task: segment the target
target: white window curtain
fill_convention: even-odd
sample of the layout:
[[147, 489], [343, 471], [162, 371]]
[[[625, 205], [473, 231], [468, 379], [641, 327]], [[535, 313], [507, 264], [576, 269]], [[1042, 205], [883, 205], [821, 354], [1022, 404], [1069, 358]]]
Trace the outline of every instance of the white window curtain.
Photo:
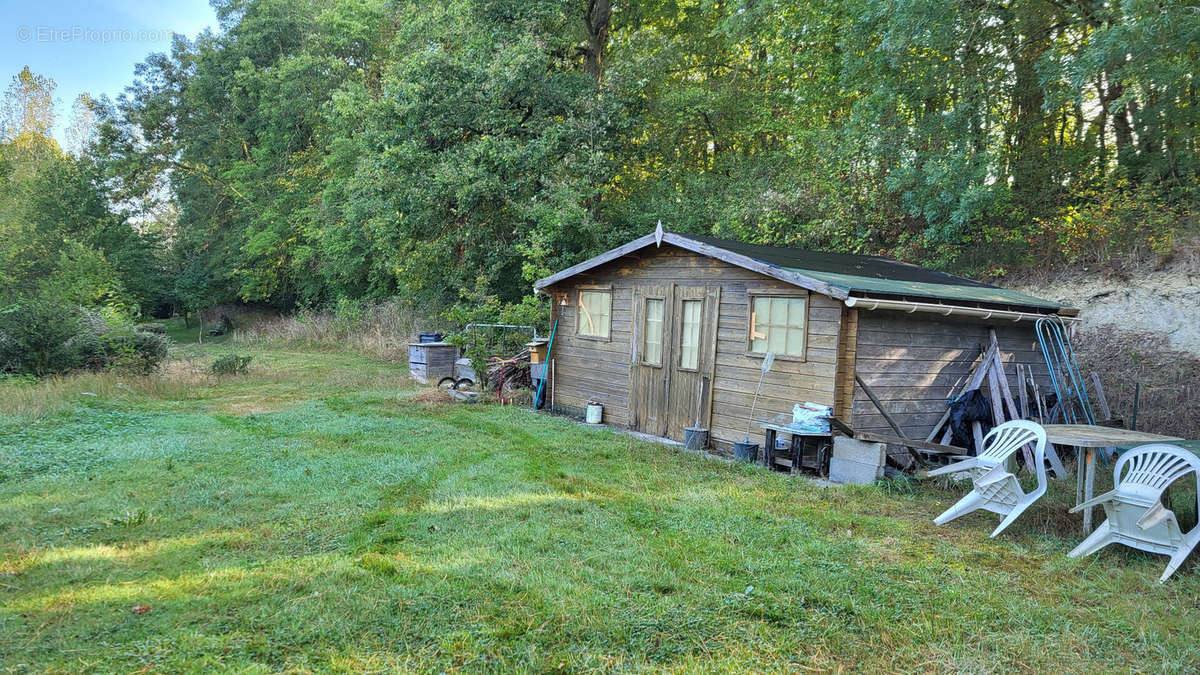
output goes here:
[[684, 300], [682, 304], [680, 350], [680, 367], [687, 369], [698, 369], [702, 300]]
[[645, 329], [644, 362], [657, 365], [662, 365], [663, 347], [664, 299], [647, 298], [645, 306]]

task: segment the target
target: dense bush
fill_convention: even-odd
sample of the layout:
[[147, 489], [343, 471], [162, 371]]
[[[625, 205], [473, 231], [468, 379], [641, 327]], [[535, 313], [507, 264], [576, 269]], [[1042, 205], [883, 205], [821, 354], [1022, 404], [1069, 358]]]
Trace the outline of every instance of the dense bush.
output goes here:
[[76, 308], [49, 300], [38, 299], [20, 301], [0, 311], [0, 372], [41, 376], [68, 372], [73, 370], [115, 368], [145, 375], [155, 370], [168, 355], [169, 339], [164, 335], [136, 329], [116, 316], [110, 321], [94, 311]]
[[23, 300], [0, 310], [0, 371], [41, 376], [73, 370], [83, 365], [80, 347], [71, 340], [82, 330], [77, 311], [49, 301], [39, 300]]
[[249, 364], [252, 359], [252, 356], [242, 356], [235, 353], [230, 353], [221, 356], [216, 359], [210, 367], [210, 372], [214, 375], [218, 376], [247, 374], [249, 371]]
[[130, 330], [126, 328], [113, 331], [103, 336], [106, 344], [107, 366], [139, 374], [148, 374], [155, 371], [168, 354], [170, 341], [165, 335], [139, 330]]

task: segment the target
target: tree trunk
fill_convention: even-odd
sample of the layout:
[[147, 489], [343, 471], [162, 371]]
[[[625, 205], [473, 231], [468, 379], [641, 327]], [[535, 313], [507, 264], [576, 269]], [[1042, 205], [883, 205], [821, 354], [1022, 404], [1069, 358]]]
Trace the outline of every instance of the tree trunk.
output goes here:
[[586, 72], [599, 82], [603, 75], [603, 53], [607, 44], [611, 20], [611, 0], [589, 0], [585, 17], [585, 23], [587, 31], [587, 45], [584, 50], [585, 58], [584, 67]]
[[1051, 29], [1051, 16], [1043, 6], [1022, 6], [1013, 12], [1013, 17], [1010, 21], [1011, 39], [1008, 44], [1008, 50], [1011, 55], [1014, 80], [1012, 95], [1012, 126], [1011, 169], [1013, 192], [1018, 202], [1032, 206], [1041, 204], [1054, 187], [1051, 177], [1048, 149], [1054, 144], [1054, 131], [1044, 109], [1045, 95], [1035, 66], [1050, 47]]
[[1130, 160], [1129, 153], [1133, 149], [1134, 137], [1132, 124], [1129, 115], [1128, 105], [1123, 105], [1113, 109], [1110, 105], [1121, 98], [1125, 92], [1125, 88], [1122, 84], [1113, 82], [1111, 71], [1105, 71], [1105, 78], [1108, 86], [1102, 89], [1102, 103], [1112, 120], [1118, 158], [1119, 163], [1125, 164]]

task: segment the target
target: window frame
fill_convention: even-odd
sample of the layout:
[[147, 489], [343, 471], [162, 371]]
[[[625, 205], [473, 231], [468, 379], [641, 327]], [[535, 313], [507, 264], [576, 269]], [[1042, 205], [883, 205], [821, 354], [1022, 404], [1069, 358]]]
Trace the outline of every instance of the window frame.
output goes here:
[[[665, 295], [645, 295], [640, 298], [643, 304], [641, 310], [642, 323], [641, 327], [640, 365], [649, 367], [660, 368], [665, 367], [665, 356], [668, 352], [668, 338], [670, 334], [668, 320], [669, 313]], [[659, 360], [655, 362], [646, 358], [647, 350], [647, 340], [648, 332], [647, 328], [649, 316], [648, 307], [651, 299], [662, 303], [661, 332], [659, 337], [660, 347]]]
[[[611, 284], [594, 284], [592, 285], [581, 285], [576, 288], [576, 300], [574, 307], [576, 318], [576, 326], [575, 337], [582, 339], [603, 342], [611, 342], [612, 338], [613, 306], [613, 290]], [[583, 324], [583, 294], [586, 292], [604, 293], [608, 298], [609, 316], [608, 334], [606, 336], [586, 334], [581, 332]]]
[[811, 292], [796, 290], [774, 289], [747, 289], [747, 311], [745, 356], [751, 358], [765, 358], [767, 352], [757, 352], [753, 350], [753, 327], [754, 303], [757, 298], [782, 298], [803, 300], [805, 304], [803, 332], [803, 344], [802, 355], [793, 355], [778, 353], [774, 353], [775, 360], [806, 362], [810, 339], [811, 307]]
[[[677, 354], [674, 360], [674, 369], [679, 372], [700, 372], [701, 358], [701, 352], [704, 334], [704, 298], [700, 297], [680, 298], [678, 309], [678, 339], [674, 345]], [[686, 314], [684, 308], [687, 302], [697, 303], [698, 309], [696, 341], [696, 366], [692, 367], [684, 366], [682, 362], [684, 353], [683, 342], [685, 335], [684, 319]]]

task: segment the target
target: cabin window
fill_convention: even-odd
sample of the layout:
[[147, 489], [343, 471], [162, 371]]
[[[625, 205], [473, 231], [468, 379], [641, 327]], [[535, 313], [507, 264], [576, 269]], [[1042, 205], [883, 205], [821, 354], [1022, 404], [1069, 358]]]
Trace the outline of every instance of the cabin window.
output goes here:
[[698, 369], [702, 300], [684, 300], [681, 307], [680, 360], [680, 369]]
[[611, 291], [607, 290], [580, 290], [579, 295], [579, 312], [577, 334], [581, 336], [608, 339], [611, 331], [611, 310], [612, 306]]
[[647, 298], [645, 302], [644, 361], [647, 365], [661, 366], [663, 351], [664, 300], [660, 298]]
[[807, 326], [807, 297], [790, 297], [759, 295], [752, 295], [750, 301], [749, 352], [753, 354], [763, 354], [771, 352], [778, 356], [803, 359], [805, 354]]

